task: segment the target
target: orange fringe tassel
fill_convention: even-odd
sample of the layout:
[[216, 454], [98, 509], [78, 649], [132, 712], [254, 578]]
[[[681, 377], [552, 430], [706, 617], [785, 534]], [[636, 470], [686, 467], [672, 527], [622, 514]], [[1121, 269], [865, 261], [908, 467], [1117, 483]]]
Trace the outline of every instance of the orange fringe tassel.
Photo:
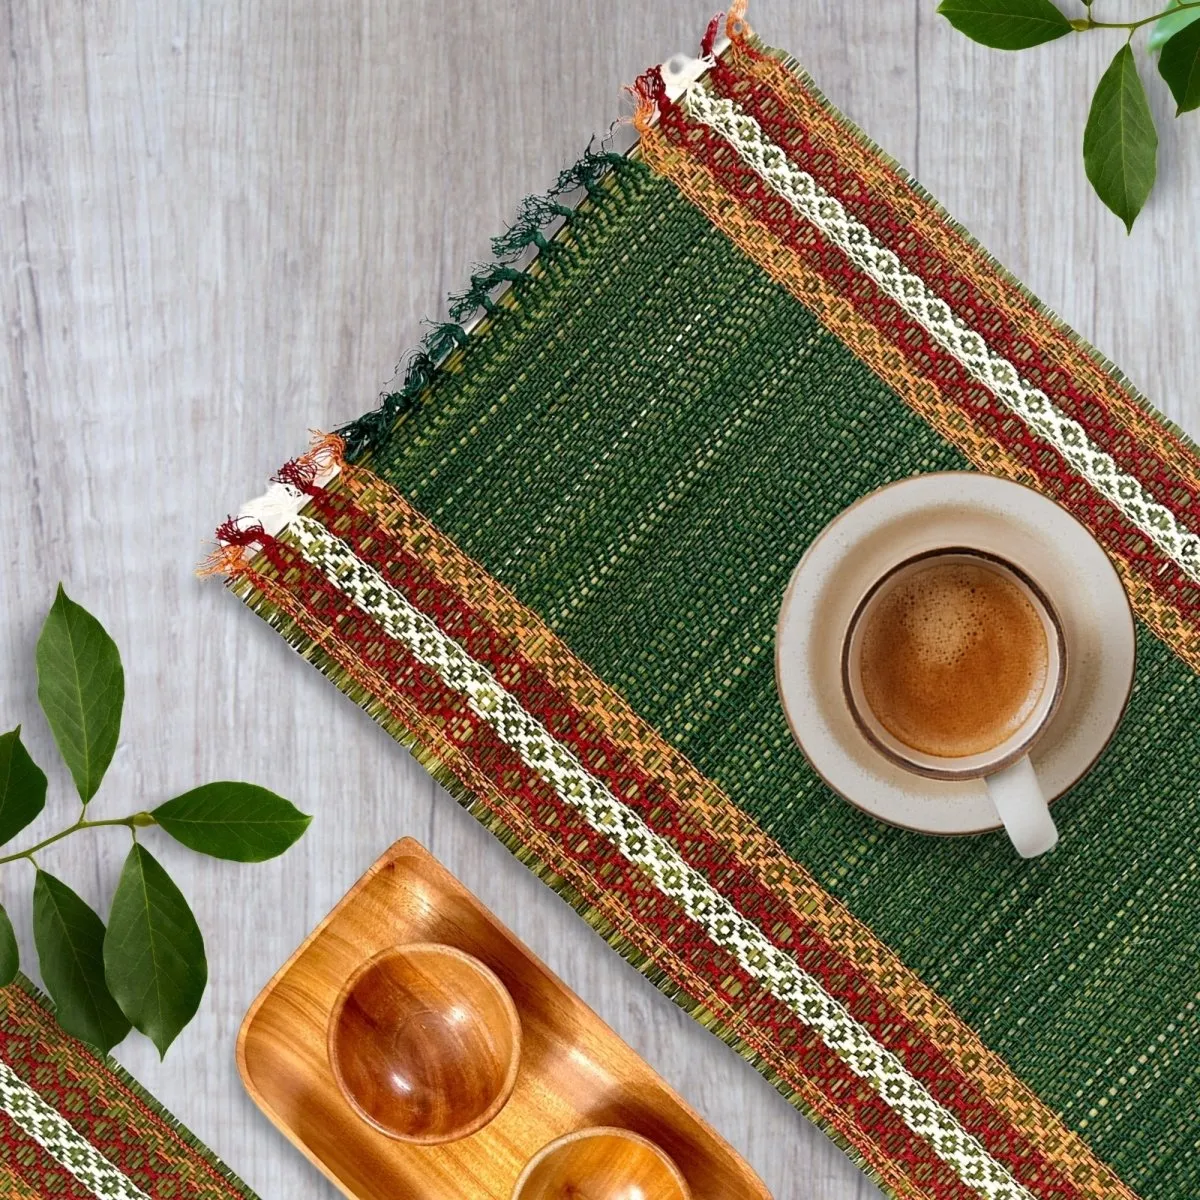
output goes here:
[[[252, 558], [252, 548], [259, 539], [255, 535], [263, 532], [260, 526], [255, 525], [239, 528], [237, 517], [230, 517], [217, 529], [217, 546], [201, 561], [196, 571], [197, 576], [203, 578], [220, 575], [233, 581], [245, 574]], [[277, 482], [291, 483], [295, 480], [310, 480], [332, 469], [343, 470], [346, 465], [344, 456], [345, 446], [344, 440], [336, 434], [326, 434], [316, 430], [310, 430], [312, 442], [309, 450], [286, 465], [276, 477]]]

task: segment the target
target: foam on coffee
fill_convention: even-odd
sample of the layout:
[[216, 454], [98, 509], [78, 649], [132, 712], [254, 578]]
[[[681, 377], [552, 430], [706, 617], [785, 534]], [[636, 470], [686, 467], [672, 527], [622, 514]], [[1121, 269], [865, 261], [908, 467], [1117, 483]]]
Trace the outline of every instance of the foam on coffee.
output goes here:
[[957, 758], [987, 752], [1010, 738], [1030, 716], [1047, 685], [1049, 652], [1043, 623], [1031, 602], [1014, 579], [985, 563], [951, 559], [918, 568], [887, 586], [865, 614], [859, 666], [863, 696], [876, 717], [892, 736], [915, 750], [938, 757]]

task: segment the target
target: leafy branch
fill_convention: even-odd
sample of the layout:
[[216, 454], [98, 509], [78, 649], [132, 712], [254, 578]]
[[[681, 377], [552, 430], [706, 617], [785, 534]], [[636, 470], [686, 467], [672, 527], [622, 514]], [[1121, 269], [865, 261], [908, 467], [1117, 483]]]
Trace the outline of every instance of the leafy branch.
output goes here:
[[[125, 818], [106, 819], [91, 821], [81, 818], [74, 824], [23, 850], [0, 857], [0, 865], [25, 858], [33, 862], [33, 855], [55, 843], [81, 830], [109, 826], [125, 826], [131, 829], [155, 823], [153, 817], [147, 813], [138, 813]], [[0, 741], [19, 735], [20, 727], [0, 737]], [[5, 979], [4, 983], [12, 981]]]
[[1087, 17], [1070, 21], [1072, 27], [1077, 33], [1097, 28], [1113, 28], [1126, 29], [1132, 32], [1144, 26], [1164, 20], [1176, 12], [1183, 12], [1190, 9], [1200, 8], [1200, 0], [1185, 0], [1181, 3], [1175, 3], [1162, 11], [1151, 16], [1126, 22], [1096, 21], [1091, 14], [1091, 5], [1094, 0], [1082, 0], [1088, 10]]
[[1154, 185], [1157, 171], [1158, 134], [1132, 45], [1134, 35], [1146, 26], [1154, 26], [1146, 47], [1159, 53], [1158, 72], [1176, 101], [1176, 117], [1200, 107], [1200, 0], [1171, 0], [1167, 7], [1152, 16], [1126, 21], [1098, 20], [1093, 14], [1093, 0], [1082, 0], [1086, 15], [1071, 20], [1050, 0], [943, 0], [938, 9], [956, 29], [983, 45], [1002, 50], [1025, 50], [1063, 37], [1098, 30], [1124, 30], [1127, 37], [1096, 87], [1084, 133], [1083, 154], [1087, 177], [1101, 200], [1131, 229]]
[[[124, 676], [118, 649], [100, 623], [60, 588], [37, 643], [38, 698], [61, 755], [74, 780], [83, 808], [74, 823], [24, 849], [0, 856], [0, 866], [26, 860], [34, 867], [33, 934], [43, 981], [56, 1006], [57, 1019], [67, 1031], [107, 1052], [134, 1028], [151, 1038], [161, 1055], [196, 1013], [208, 979], [203, 937], [185, 898], [161, 865], [138, 840], [138, 831], [154, 826], [197, 853], [242, 862], [259, 862], [285, 852], [304, 832], [311, 820], [285, 799], [253, 784], [224, 781], [200, 786], [152, 809], [117, 818], [90, 819], [86, 813], [117, 748], [124, 697]], [[42, 869], [34, 856], [84, 829], [127, 827], [133, 840], [113, 897], [107, 924], [72, 888]], [[48, 779], [26, 751], [18, 727], [0, 736], [0, 846], [5, 846], [44, 811]], [[11, 920], [0, 905], [0, 986], [11, 984], [19, 969], [19, 949]]]

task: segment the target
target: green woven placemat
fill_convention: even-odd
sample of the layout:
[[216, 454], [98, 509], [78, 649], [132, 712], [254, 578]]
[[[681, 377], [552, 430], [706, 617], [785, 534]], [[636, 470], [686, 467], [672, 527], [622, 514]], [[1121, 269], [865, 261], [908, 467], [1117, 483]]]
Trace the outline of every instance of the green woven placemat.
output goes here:
[[[223, 526], [220, 562], [240, 595], [422, 759], [448, 787], [655, 982], [739, 1050], [896, 1197], [1189, 1199], [1200, 1193], [1197, 997], [1200, 702], [1200, 452], [1014, 281], [780, 56], [764, 50], [735, 15], [730, 49], [681, 95], [653, 71], [642, 80], [638, 156], [588, 155], [496, 245], [500, 264], [481, 273], [381, 407], [284, 470], [270, 500]], [[807, 545], [829, 520], [861, 495], [908, 474], [975, 468], [1033, 485], [1086, 523], [1114, 560], [1139, 616], [1137, 678], [1127, 717], [1100, 765], [1055, 808], [1062, 846], [1039, 861], [1019, 861], [1002, 834], [942, 840], [882, 826], [828, 792], [792, 740], [775, 691], [772, 636], [785, 583]]]
[[255, 1194], [131, 1078], [117, 1063], [68, 1035], [54, 1019], [51, 1003], [22, 975], [15, 984], [0, 990], [0, 1194], [13, 1200], [176, 1200], [256, 1200]]

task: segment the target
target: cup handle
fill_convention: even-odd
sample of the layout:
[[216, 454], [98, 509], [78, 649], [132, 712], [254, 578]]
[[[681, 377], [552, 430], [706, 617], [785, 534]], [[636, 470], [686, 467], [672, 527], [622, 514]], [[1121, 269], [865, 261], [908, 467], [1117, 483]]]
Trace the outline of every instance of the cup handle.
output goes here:
[[1016, 850], [1023, 858], [1033, 858], [1054, 848], [1058, 840], [1058, 833], [1041, 786], [1031, 765], [1029, 757], [1025, 756], [1013, 764], [985, 779], [990, 797]]

